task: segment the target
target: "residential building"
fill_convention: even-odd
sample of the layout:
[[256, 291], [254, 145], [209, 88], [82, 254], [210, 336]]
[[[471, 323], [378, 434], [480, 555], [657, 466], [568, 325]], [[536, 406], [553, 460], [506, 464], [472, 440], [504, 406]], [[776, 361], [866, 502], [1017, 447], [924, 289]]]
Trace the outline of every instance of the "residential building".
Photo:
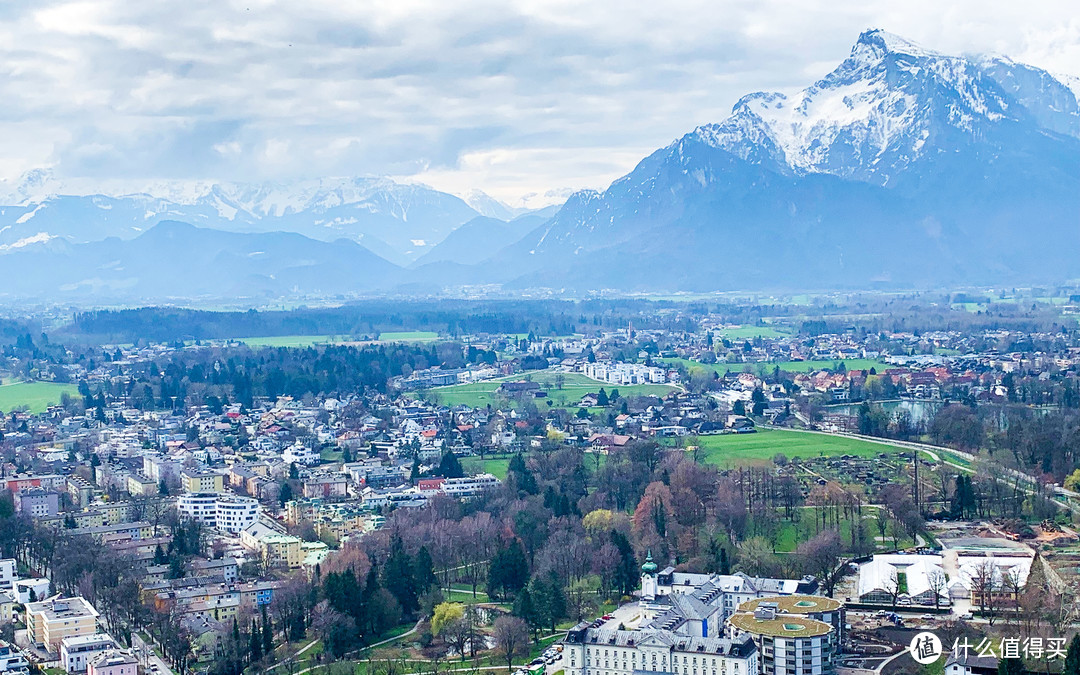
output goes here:
[[230, 584], [236, 582], [239, 577], [239, 566], [238, 562], [235, 558], [227, 557], [223, 558], [210, 560], [193, 560], [188, 563], [188, 570], [191, 576], [200, 577], [215, 577], [219, 576], [224, 579], [226, 583]]
[[96, 634], [98, 613], [94, 607], [82, 597], [64, 598], [54, 596], [40, 602], [34, 602], [26, 604], [26, 613], [28, 636], [33, 643], [41, 645], [50, 652], [57, 652], [64, 638]]
[[236, 534], [257, 520], [259, 511], [258, 500], [251, 498], [213, 492], [185, 493], [177, 498], [177, 510], [181, 518], [197, 521], [208, 527], [215, 528]]
[[321, 463], [321, 456], [318, 450], [296, 443], [286, 448], [282, 454], [282, 460], [287, 464], [296, 464], [300, 466], [312, 466]]
[[126, 480], [126, 488], [128, 493], [133, 496], [151, 496], [159, 492], [159, 482], [152, 479], [139, 473], [135, 472], [127, 475]]
[[0, 590], [9, 590], [13, 589], [17, 578], [17, 567], [15, 559], [0, 559]]
[[281, 532], [261, 522], [256, 522], [243, 529], [240, 533], [241, 542], [244, 547], [258, 554], [268, 566], [277, 567], [297, 568], [302, 565], [304, 556], [301, 539]]
[[303, 481], [303, 495], [307, 498], [322, 498], [345, 497], [348, 493], [349, 477], [344, 474], [325, 474], [311, 477]]
[[118, 647], [112, 637], [104, 633], [95, 634], [75, 636], [65, 638], [61, 641], [60, 654], [62, 667], [69, 673], [86, 671], [90, 661], [102, 652], [112, 651]]
[[499, 486], [502, 482], [492, 474], [485, 473], [472, 476], [457, 478], [450, 478], [443, 481], [440, 487], [441, 492], [449, 496], [461, 498], [475, 496], [485, 491]]
[[212, 471], [185, 470], [181, 472], [181, 481], [184, 491], [188, 493], [199, 493], [220, 492], [224, 492], [224, 475], [220, 473]]
[[33, 518], [43, 518], [56, 516], [59, 512], [59, 493], [55, 490], [37, 487], [33, 487], [21, 490], [14, 495], [15, 508], [17, 512], [24, 513]]
[[88, 481], [78, 475], [67, 476], [66, 485], [66, 490], [74, 505], [79, 508], [85, 508], [92, 502], [94, 492], [93, 487]]
[[48, 596], [50, 587], [50, 581], [46, 578], [29, 578], [16, 581], [15, 586], [15, 592], [18, 602], [24, 604], [42, 599]]
[[0, 640], [0, 673], [5, 673], [15, 675], [22, 675], [28, 672], [29, 663], [20, 651], [12, 644]]
[[117, 650], [100, 654], [89, 663], [87, 675], [137, 675], [138, 669], [138, 661], [130, 652]]

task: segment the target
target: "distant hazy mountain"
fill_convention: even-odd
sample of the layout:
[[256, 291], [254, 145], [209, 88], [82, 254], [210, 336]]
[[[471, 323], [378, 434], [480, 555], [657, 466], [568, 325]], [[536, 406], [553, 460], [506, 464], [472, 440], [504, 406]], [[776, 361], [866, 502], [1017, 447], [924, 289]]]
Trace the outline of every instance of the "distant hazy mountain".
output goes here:
[[329, 295], [391, 287], [400, 281], [401, 270], [353, 241], [321, 242], [293, 233], [233, 233], [198, 227], [173, 221], [164, 221], [132, 240], [111, 239], [74, 245], [62, 239], [27, 245], [0, 255], [0, 299], [38, 298], [56, 302], [153, 302], [171, 298], [270, 298], [301, 295]]
[[486, 217], [478, 217], [466, 223], [454, 231], [445, 239], [414, 263], [414, 267], [437, 262], [451, 262], [465, 264], [473, 264], [489, 258], [501, 249], [518, 241], [527, 233], [547, 220], [546, 217], [527, 214], [506, 222], [498, 219]]
[[401, 265], [420, 257], [460, 225], [479, 215], [459, 198], [421, 185], [401, 184], [382, 178], [329, 179], [282, 184], [221, 184], [202, 182], [171, 182], [148, 186], [147, 193], [79, 196], [66, 193], [64, 185], [52, 179], [47, 172], [37, 171], [29, 173], [3, 200], [10, 205], [0, 207], [0, 246], [14, 247], [58, 237], [73, 243], [99, 240], [109, 236], [132, 238], [166, 218], [224, 230], [248, 232], [292, 231], [326, 242], [344, 238], [358, 242]]
[[876, 29], [862, 34], [849, 55], [832, 73], [794, 96], [760, 92], [740, 99], [728, 120], [699, 128], [653, 154], [603, 192], [577, 192], [552, 219], [486, 263], [500, 278], [524, 286], [638, 289], [698, 289], [863, 286], [884, 282], [927, 286], [942, 283], [992, 283], [1076, 278], [1080, 239], [1080, 129], [1077, 80], [998, 58], [964, 58], [940, 54]]

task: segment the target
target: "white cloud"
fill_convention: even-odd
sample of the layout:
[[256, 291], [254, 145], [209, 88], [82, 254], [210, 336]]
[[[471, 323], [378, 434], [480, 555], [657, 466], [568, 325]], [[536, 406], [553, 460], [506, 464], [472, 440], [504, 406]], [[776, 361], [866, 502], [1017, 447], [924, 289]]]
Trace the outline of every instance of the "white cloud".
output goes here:
[[1039, 2], [836, 0], [680, 0], [636, 6], [605, 0], [585, 3], [556, 0], [360, 1], [189, 0], [182, 2], [23, 0], [0, 8], [0, 120], [6, 143], [0, 151], [0, 177], [11, 178], [32, 167], [53, 166], [59, 175], [103, 180], [146, 176], [246, 180], [365, 174], [405, 176], [460, 193], [476, 186], [505, 201], [571, 187], [602, 187], [650, 152], [700, 124], [722, 119], [740, 96], [754, 90], [800, 88], [834, 67], [864, 28], [882, 27], [944, 52], [997, 52], [1056, 71], [1080, 73], [1080, 23], [1073, 0]]

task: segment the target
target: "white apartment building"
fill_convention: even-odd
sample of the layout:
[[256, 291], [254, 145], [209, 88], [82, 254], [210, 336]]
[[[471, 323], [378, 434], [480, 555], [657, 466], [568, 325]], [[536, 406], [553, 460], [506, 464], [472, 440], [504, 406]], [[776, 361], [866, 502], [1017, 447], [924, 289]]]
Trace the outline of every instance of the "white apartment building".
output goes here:
[[621, 385], [646, 384], [650, 383], [661, 384], [666, 382], [668, 371], [663, 368], [630, 363], [600, 361], [593, 363], [585, 363], [582, 367], [583, 372], [587, 377], [604, 382]]
[[17, 568], [15, 559], [0, 559], [0, 590], [9, 590], [13, 589], [17, 578]]
[[446, 495], [460, 498], [474, 496], [488, 490], [499, 486], [502, 482], [492, 474], [485, 473], [472, 476], [457, 478], [448, 478], [441, 484], [440, 489]]
[[257, 500], [253, 498], [211, 492], [209, 493], [184, 493], [177, 498], [177, 510], [181, 518], [198, 521], [206, 526], [236, 534], [256, 521], [259, 513], [259, 505]]
[[301, 466], [311, 466], [321, 463], [321, 456], [318, 450], [298, 444], [294, 444], [286, 448], [282, 455], [283, 461], [287, 464], [295, 463]]
[[99, 653], [116, 649], [117, 645], [110, 635], [104, 633], [68, 637], [62, 640], [60, 648], [61, 663], [64, 669], [69, 673], [79, 672], [87, 670], [88, 663]]

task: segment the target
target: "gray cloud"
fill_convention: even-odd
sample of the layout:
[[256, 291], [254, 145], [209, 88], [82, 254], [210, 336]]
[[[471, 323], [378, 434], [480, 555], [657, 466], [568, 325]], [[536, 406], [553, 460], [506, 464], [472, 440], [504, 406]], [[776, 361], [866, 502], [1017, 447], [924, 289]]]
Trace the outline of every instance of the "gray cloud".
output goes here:
[[722, 119], [741, 95], [757, 89], [799, 89], [843, 59], [861, 29], [883, 27], [945, 52], [996, 51], [1055, 70], [1071, 71], [1080, 60], [1080, 25], [1070, 0], [1035, 3], [913, 0], [902, 5], [884, 0], [774, 0], [680, 1], [636, 6], [602, 0], [586, 3], [546, 0], [423, 2], [278, 2], [271, 0], [143, 2], [132, 0], [28, 0], [5, 3], [0, 11], [0, 123], [7, 141], [0, 150], [0, 175], [11, 178], [35, 166], [53, 166], [60, 175], [107, 179], [126, 176], [253, 180], [349, 174], [389, 174], [415, 178], [455, 192], [478, 186], [505, 200], [564, 187], [602, 187], [650, 151], [700, 124]]

